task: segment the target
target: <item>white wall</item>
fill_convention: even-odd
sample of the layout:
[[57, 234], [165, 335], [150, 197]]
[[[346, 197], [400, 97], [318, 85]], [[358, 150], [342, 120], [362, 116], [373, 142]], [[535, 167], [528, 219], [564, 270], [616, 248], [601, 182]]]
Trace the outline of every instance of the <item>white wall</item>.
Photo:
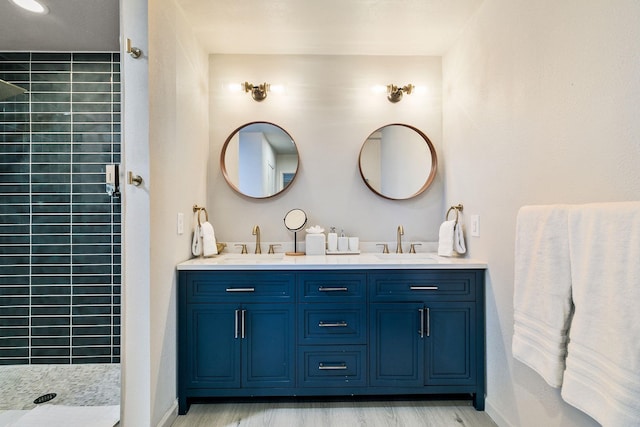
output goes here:
[[533, 371], [514, 359], [511, 355], [514, 235], [516, 212], [521, 205], [532, 204], [635, 200], [640, 199], [640, 78], [640, 3], [634, 0], [617, 0], [615, 4], [599, 1], [542, 1], [486, 0], [456, 45], [443, 58], [444, 154], [446, 161], [446, 194], [449, 203], [464, 202], [466, 219], [474, 212], [481, 216], [481, 237], [468, 239], [469, 256], [488, 261], [487, 308], [488, 412], [500, 425], [527, 426], [597, 426], [591, 418], [563, 402], [557, 390], [551, 388]]
[[[174, 0], [149, 1], [149, 45], [150, 173], [148, 184], [150, 195], [150, 243], [151, 267], [149, 272], [151, 313], [150, 320], [150, 386], [151, 392], [150, 425], [157, 426], [174, 406], [176, 398], [176, 264], [190, 257], [191, 237], [194, 215], [192, 211], [193, 204], [205, 205], [208, 149], [208, 58], [191, 33], [190, 27]], [[185, 232], [181, 235], [176, 234], [177, 212], [183, 212], [185, 221]], [[127, 286], [136, 286], [135, 282]]]
[[[306, 211], [310, 225], [334, 226], [365, 241], [394, 241], [398, 224], [404, 225], [406, 241], [436, 241], [443, 213], [443, 182], [441, 171], [431, 187], [414, 199], [403, 201], [390, 201], [375, 195], [363, 183], [358, 171], [358, 156], [361, 146], [370, 133], [384, 125], [397, 122], [416, 126], [429, 137], [438, 151], [442, 147], [441, 59], [429, 57], [210, 55], [210, 148], [208, 185], [208, 202], [217, 239], [221, 241], [254, 241], [250, 233], [254, 224], [260, 225], [263, 241], [292, 241], [292, 234], [283, 226], [283, 217], [290, 209], [300, 208]], [[300, 156], [298, 176], [284, 194], [268, 199], [254, 200], [241, 196], [230, 189], [220, 172], [219, 157], [224, 141], [237, 127], [252, 121], [268, 121], [283, 127], [296, 141]], [[285, 93], [270, 93], [265, 101], [255, 103], [247, 93], [227, 91], [226, 85], [240, 82], [284, 84]], [[372, 86], [390, 84], [404, 85], [410, 83], [427, 87], [427, 93], [407, 95], [397, 104], [390, 103], [384, 94], [371, 92]]]
[[[150, 204], [147, 183], [149, 176], [149, 155], [148, 58], [146, 54], [137, 59], [123, 54], [121, 59], [122, 81], [122, 134], [123, 170], [121, 174], [123, 218], [122, 267], [122, 337], [121, 382], [122, 386], [121, 423], [124, 427], [149, 425], [151, 400], [149, 361], [151, 356], [149, 327], [150, 321], [150, 255], [148, 249], [150, 240], [149, 209]], [[142, 52], [148, 52], [147, 4], [145, 0], [122, 0], [120, 4], [122, 40], [129, 37]], [[128, 170], [144, 177], [146, 183], [139, 187], [126, 184], [125, 176]]]

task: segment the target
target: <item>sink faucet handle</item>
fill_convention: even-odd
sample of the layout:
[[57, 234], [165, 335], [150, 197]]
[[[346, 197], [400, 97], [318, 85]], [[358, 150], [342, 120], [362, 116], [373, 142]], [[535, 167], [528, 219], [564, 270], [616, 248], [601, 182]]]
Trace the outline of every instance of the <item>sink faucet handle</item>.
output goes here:
[[275, 253], [274, 248], [277, 247], [281, 246], [281, 244], [271, 244], [269, 245], [268, 254], [273, 254]]
[[410, 253], [416, 253], [415, 246], [419, 246], [423, 244], [420, 243], [412, 243], [410, 246], [409, 254]]
[[242, 250], [241, 248], [241, 254], [246, 254], [248, 253], [247, 248], [247, 244], [237, 244], [234, 246], [241, 246]]
[[384, 243], [379, 243], [381, 244], [376, 244], [376, 246], [383, 246], [383, 250], [382, 253], [387, 254], [389, 253], [388, 244]]

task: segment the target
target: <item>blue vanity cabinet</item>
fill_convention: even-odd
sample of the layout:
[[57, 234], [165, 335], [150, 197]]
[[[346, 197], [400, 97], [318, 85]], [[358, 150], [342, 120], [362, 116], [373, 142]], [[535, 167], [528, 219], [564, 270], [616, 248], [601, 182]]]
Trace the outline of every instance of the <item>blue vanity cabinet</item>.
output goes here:
[[178, 392], [179, 414], [186, 413], [190, 399], [207, 397], [296, 396], [361, 396], [451, 394], [465, 394], [473, 397], [475, 409], [484, 410], [485, 367], [484, 314], [484, 269], [384, 269], [372, 267], [347, 269], [235, 270], [179, 270], [178, 315]]
[[422, 387], [424, 383], [424, 343], [418, 335], [422, 327], [420, 323], [421, 316], [419, 310], [423, 310], [424, 304], [407, 302], [405, 303], [373, 303], [370, 307], [370, 331], [371, 335], [370, 370], [370, 381], [372, 386], [383, 387], [392, 387], [396, 386], [409, 387]]
[[238, 304], [230, 303], [228, 304], [213, 304], [205, 306], [201, 304], [189, 306], [186, 310], [186, 327], [184, 331], [186, 344], [189, 348], [189, 357], [185, 359], [183, 367], [187, 377], [180, 380], [188, 387], [193, 388], [218, 387], [240, 388], [241, 342], [238, 338]]
[[460, 303], [453, 306], [449, 303], [407, 303], [372, 304], [371, 308], [372, 340], [372, 367], [371, 384], [375, 386], [415, 386], [475, 384], [476, 378], [475, 359], [471, 357], [475, 347], [475, 335], [470, 331], [474, 308], [472, 304]]
[[228, 272], [192, 272], [180, 271], [178, 315], [179, 361], [178, 371], [179, 413], [186, 413], [188, 406], [187, 397], [257, 395], [270, 395], [272, 389], [286, 389], [295, 386], [295, 308], [294, 275], [290, 273]]
[[484, 272], [480, 270], [428, 270], [422, 271], [399, 270], [369, 274], [370, 310], [370, 385], [374, 387], [395, 387], [409, 392], [413, 387], [421, 387], [424, 393], [472, 393], [476, 409], [484, 410]]
[[477, 347], [476, 334], [472, 332], [475, 321], [475, 308], [473, 303], [463, 302], [449, 303], [430, 302], [425, 304], [425, 330], [424, 334], [425, 352], [425, 385], [447, 386], [458, 385], [475, 385], [477, 381], [477, 373], [476, 360], [473, 356]]
[[360, 271], [305, 271], [298, 274], [298, 343], [297, 358], [298, 386], [304, 389], [304, 394], [335, 395], [345, 394], [347, 388], [366, 387], [368, 375], [367, 362], [367, 339], [366, 272]]

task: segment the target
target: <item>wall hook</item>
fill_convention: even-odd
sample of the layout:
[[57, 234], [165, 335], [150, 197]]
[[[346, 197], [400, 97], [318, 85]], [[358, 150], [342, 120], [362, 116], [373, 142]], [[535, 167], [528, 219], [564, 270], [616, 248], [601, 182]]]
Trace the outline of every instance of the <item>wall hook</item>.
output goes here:
[[135, 59], [139, 58], [142, 54], [142, 50], [136, 47], [132, 47], [132, 43], [130, 39], [128, 37], [126, 40], [126, 53], [128, 53]]
[[141, 185], [143, 181], [143, 179], [142, 177], [138, 175], [134, 175], [132, 171], [129, 171], [128, 174], [128, 184], [131, 184], [137, 187]]

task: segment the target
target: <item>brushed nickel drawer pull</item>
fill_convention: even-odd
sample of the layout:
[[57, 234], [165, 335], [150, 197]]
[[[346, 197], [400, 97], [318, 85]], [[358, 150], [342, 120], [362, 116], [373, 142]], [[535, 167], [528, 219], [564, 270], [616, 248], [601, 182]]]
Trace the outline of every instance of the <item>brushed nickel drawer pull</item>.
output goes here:
[[239, 309], [236, 309], [235, 312], [235, 331], [234, 338], [237, 339], [239, 335], [238, 331], [239, 319]]
[[348, 288], [346, 287], [328, 287], [320, 286], [318, 289], [319, 292], [341, 292], [348, 291]]
[[226, 292], [254, 292], [255, 290], [255, 288], [251, 287], [249, 288], [226, 288]]
[[438, 286], [410, 286], [410, 290], [438, 290]]
[[318, 369], [321, 370], [346, 370], [347, 368], [346, 362], [339, 365], [326, 365], [323, 363], [319, 363], [319, 365]]
[[241, 338], [244, 339], [245, 339], [245, 330], [246, 312], [247, 311], [246, 309], [242, 309], [241, 312]]
[[346, 321], [342, 321], [334, 323], [326, 323], [322, 321], [320, 321], [318, 325], [320, 327], [347, 327], [348, 325]]
[[426, 311], [426, 333], [427, 337], [430, 337], [430, 310], [427, 306]]

